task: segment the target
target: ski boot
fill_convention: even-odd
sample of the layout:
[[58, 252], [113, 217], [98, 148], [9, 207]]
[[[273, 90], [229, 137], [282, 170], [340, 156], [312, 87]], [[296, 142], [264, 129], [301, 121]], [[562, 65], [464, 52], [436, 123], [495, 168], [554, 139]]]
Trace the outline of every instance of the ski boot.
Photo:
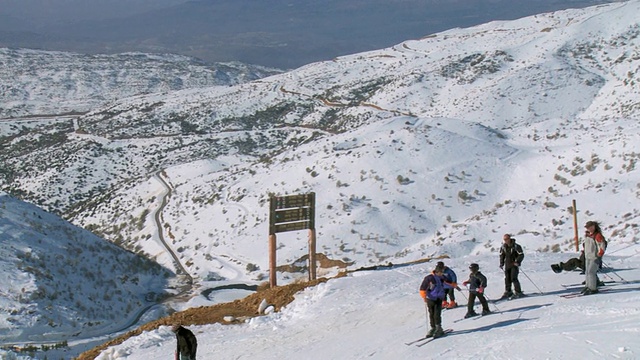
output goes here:
[[473, 317], [479, 315], [474, 311], [469, 311], [471, 312], [466, 312], [468, 313], [464, 316], [465, 320], [467, 318]]
[[433, 328], [433, 327], [427, 332], [426, 337], [426, 338], [430, 338], [435, 336], [434, 335], [436, 332], [436, 328]]

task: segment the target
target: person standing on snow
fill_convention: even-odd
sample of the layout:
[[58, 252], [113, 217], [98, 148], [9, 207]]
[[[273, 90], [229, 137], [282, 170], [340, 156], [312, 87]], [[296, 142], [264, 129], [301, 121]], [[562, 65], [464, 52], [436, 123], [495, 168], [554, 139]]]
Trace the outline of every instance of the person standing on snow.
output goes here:
[[[437, 263], [437, 267], [442, 267], [444, 270], [443, 275], [446, 281], [444, 286], [445, 290], [445, 298], [442, 303], [442, 307], [450, 309], [457, 307], [458, 305], [455, 300], [454, 288], [460, 290], [457, 284], [457, 276], [455, 272], [450, 268], [445, 265], [444, 262], [441, 261]], [[450, 300], [450, 302], [447, 302], [447, 296]]]
[[584, 246], [585, 262], [585, 279], [586, 287], [581, 292], [582, 294], [587, 295], [598, 293], [597, 287], [598, 283], [597, 272], [599, 269], [602, 257], [606, 249], [606, 241], [602, 233], [601, 228], [599, 223], [595, 221], [588, 221], [585, 225], [586, 229]]
[[[514, 297], [522, 297], [523, 295], [520, 283], [518, 279], [519, 269], [523, 259], [524, 255], [522, 248], [519, 244], [516, 244], [515, 238], [512, 238], [510, 234], [504, 234], [503, 239], [504, 243], [500, 249], [500, 268], [504, 271], [505, 277], [505, 292], [500, 299], [504, 299]], [[512, 283], [515, 291], [515, 294], [511, 291]]]
[[463, 282], [464, 285], [469, 287], [469, 294], [467, 306], [467, 313], [464, 318], [467, 318], [479, 315], [474, 310], [475, 300], [477, 296], [482, 306], [482, 315], [486, 315], [491, 313], [488, 306], [488, 303], [484, 295], [484, 290], [487, 285], [487, 279], [479, 270], [479, 264], [473, 263], [469, 265], [470, 272], [469, 279]]
[[428, 275], [424, 278], [420, 287], [420, 294], [425, 302], [428, 309], [430, 328], [426, 336], [437, 338], [443, 336], [444, 332], [441, 325], [442, 303], [445, 298], [445, 288], [444, 290], [445, 279], [443, 275], [444, 269], [444, 265], [440, 266], [438, 263], [432, 273]]
[[195, 335], [189, 330], [185, 328], [180, 325], [175, 325], [170, 329], [176, 334], [177, 344], [177, 348], [175, 352], [175, 360], [196, 360], [197, 342]]

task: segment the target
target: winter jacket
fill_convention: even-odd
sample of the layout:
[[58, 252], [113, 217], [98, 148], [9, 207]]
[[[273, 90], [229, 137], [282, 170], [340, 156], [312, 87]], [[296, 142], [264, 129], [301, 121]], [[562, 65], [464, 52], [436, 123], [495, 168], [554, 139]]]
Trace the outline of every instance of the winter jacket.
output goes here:
[[597, 232], [593, 234], [587, 235], [584, 244], [585, 252], [585, 258], [592, 260], [602, 256], [606, 249], [606, 241], [604, 237], [601, 233]]
[[195, 335], [189, 330], [183, 327], [179, 327], [175, 332], [177, 341], [177, 348], [176, 352], [178, 356], [178, 359], [183, 359], [196, 360], [197, 342]]
[[439, 276], [433, 273], [431, 273], [424, 278], [422, 283], [420, 287], [420, 294], [423, 299], [428, 299], [436, 301], [443, 301], [445, 298], [445, 292], [444, 288], [445, 280], [444, 276]]
[[487, 284], [487, 278], [479, 271], [475, 272], [477, 273], [470, 273], [468, 281], [469, 289], [469, 291], [473, 293], [477, 293], [478, 288], [482, 287], [483, 289], [486, 288]]
[[443, 275], [445, 279], [445, 286], [444, 284], [445, 289], [455, 289], [457, 286], [457, 277], [454, 271], [448, 267], [445, 267]]
[[510, 244], [503, 244], [500, 250], [500, 267], [503, 267], [507, 269], [511, 269], [515, 266], [520, 266], [524, 257], [524, 255], [521, 245], [517, 244], [514, 238], [511, 238]]

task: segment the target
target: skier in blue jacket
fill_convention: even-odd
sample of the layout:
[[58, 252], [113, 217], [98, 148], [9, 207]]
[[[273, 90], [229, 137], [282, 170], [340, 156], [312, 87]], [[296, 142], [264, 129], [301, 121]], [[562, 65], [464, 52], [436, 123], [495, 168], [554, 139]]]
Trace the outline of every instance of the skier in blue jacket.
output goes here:
[[[445, 290], [445, 298], [441, 307], [450, 309], [458, 306], [455, 300], [455, 296], [454, 289], [460, 290], [457, 284], [457, 276], [455, 272], [450, 268], [445, 265], [444, 262], [441, 261], [436, 264], [444, 269], [443, 275], [444, 275], [446, 281], [444, 286]], [[451, 300], [447, 303], [447, 296]]]

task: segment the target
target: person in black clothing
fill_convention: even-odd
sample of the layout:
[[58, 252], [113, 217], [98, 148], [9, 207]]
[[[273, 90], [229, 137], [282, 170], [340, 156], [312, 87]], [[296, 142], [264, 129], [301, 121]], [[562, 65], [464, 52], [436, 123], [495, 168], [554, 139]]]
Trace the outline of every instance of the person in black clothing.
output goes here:
[[469, 287], [469, 294], [467, 308], [467, 313], [464, 318], [467, 318], [478, 315], [474, 310], [475, 300], [477, 296], [482, 306], [482, 315], [490, 314], [488, 303], [484, 295], [484, 290], [487, 285], [487, 279], [479, 270], [479, 265], [475, 263], [472, 263], [469, 268], [471, 272], [468, 280], [463, 282], [464, 285]]
[[560, 273], [563, 271], [572, 271], [579, 268], [584, 274], [585, 266], [585, 259], [584, 252], [582, 250], [579, 258], [571, 258], [565, 262], [561, 262], [558, 264], [552, 264], [551, 266], [552, 270], [556, 273]]
[[171, 330], [176, 334], [177, 344], [177, 348], [175, 354], [175, 360], [196, 360], [197, 342], [195, 335], [189, 330], [185, 328], [180, 325], [174, 325]]
[[[500, 299], [523, 296], [520, 283], [518, 279], [519, 268], [524, 257], [524, 254], [522, 248], [519, 244], [516, 244], [515, 238], [512, 238], [510, 234], [504, 234], [503, 239], [504, 243], [500, 249], [500, 268], [504, 271], [505, 277], [505, 292]], [[515, 291], [515, 294], [511, 291], [512, 283]]]

